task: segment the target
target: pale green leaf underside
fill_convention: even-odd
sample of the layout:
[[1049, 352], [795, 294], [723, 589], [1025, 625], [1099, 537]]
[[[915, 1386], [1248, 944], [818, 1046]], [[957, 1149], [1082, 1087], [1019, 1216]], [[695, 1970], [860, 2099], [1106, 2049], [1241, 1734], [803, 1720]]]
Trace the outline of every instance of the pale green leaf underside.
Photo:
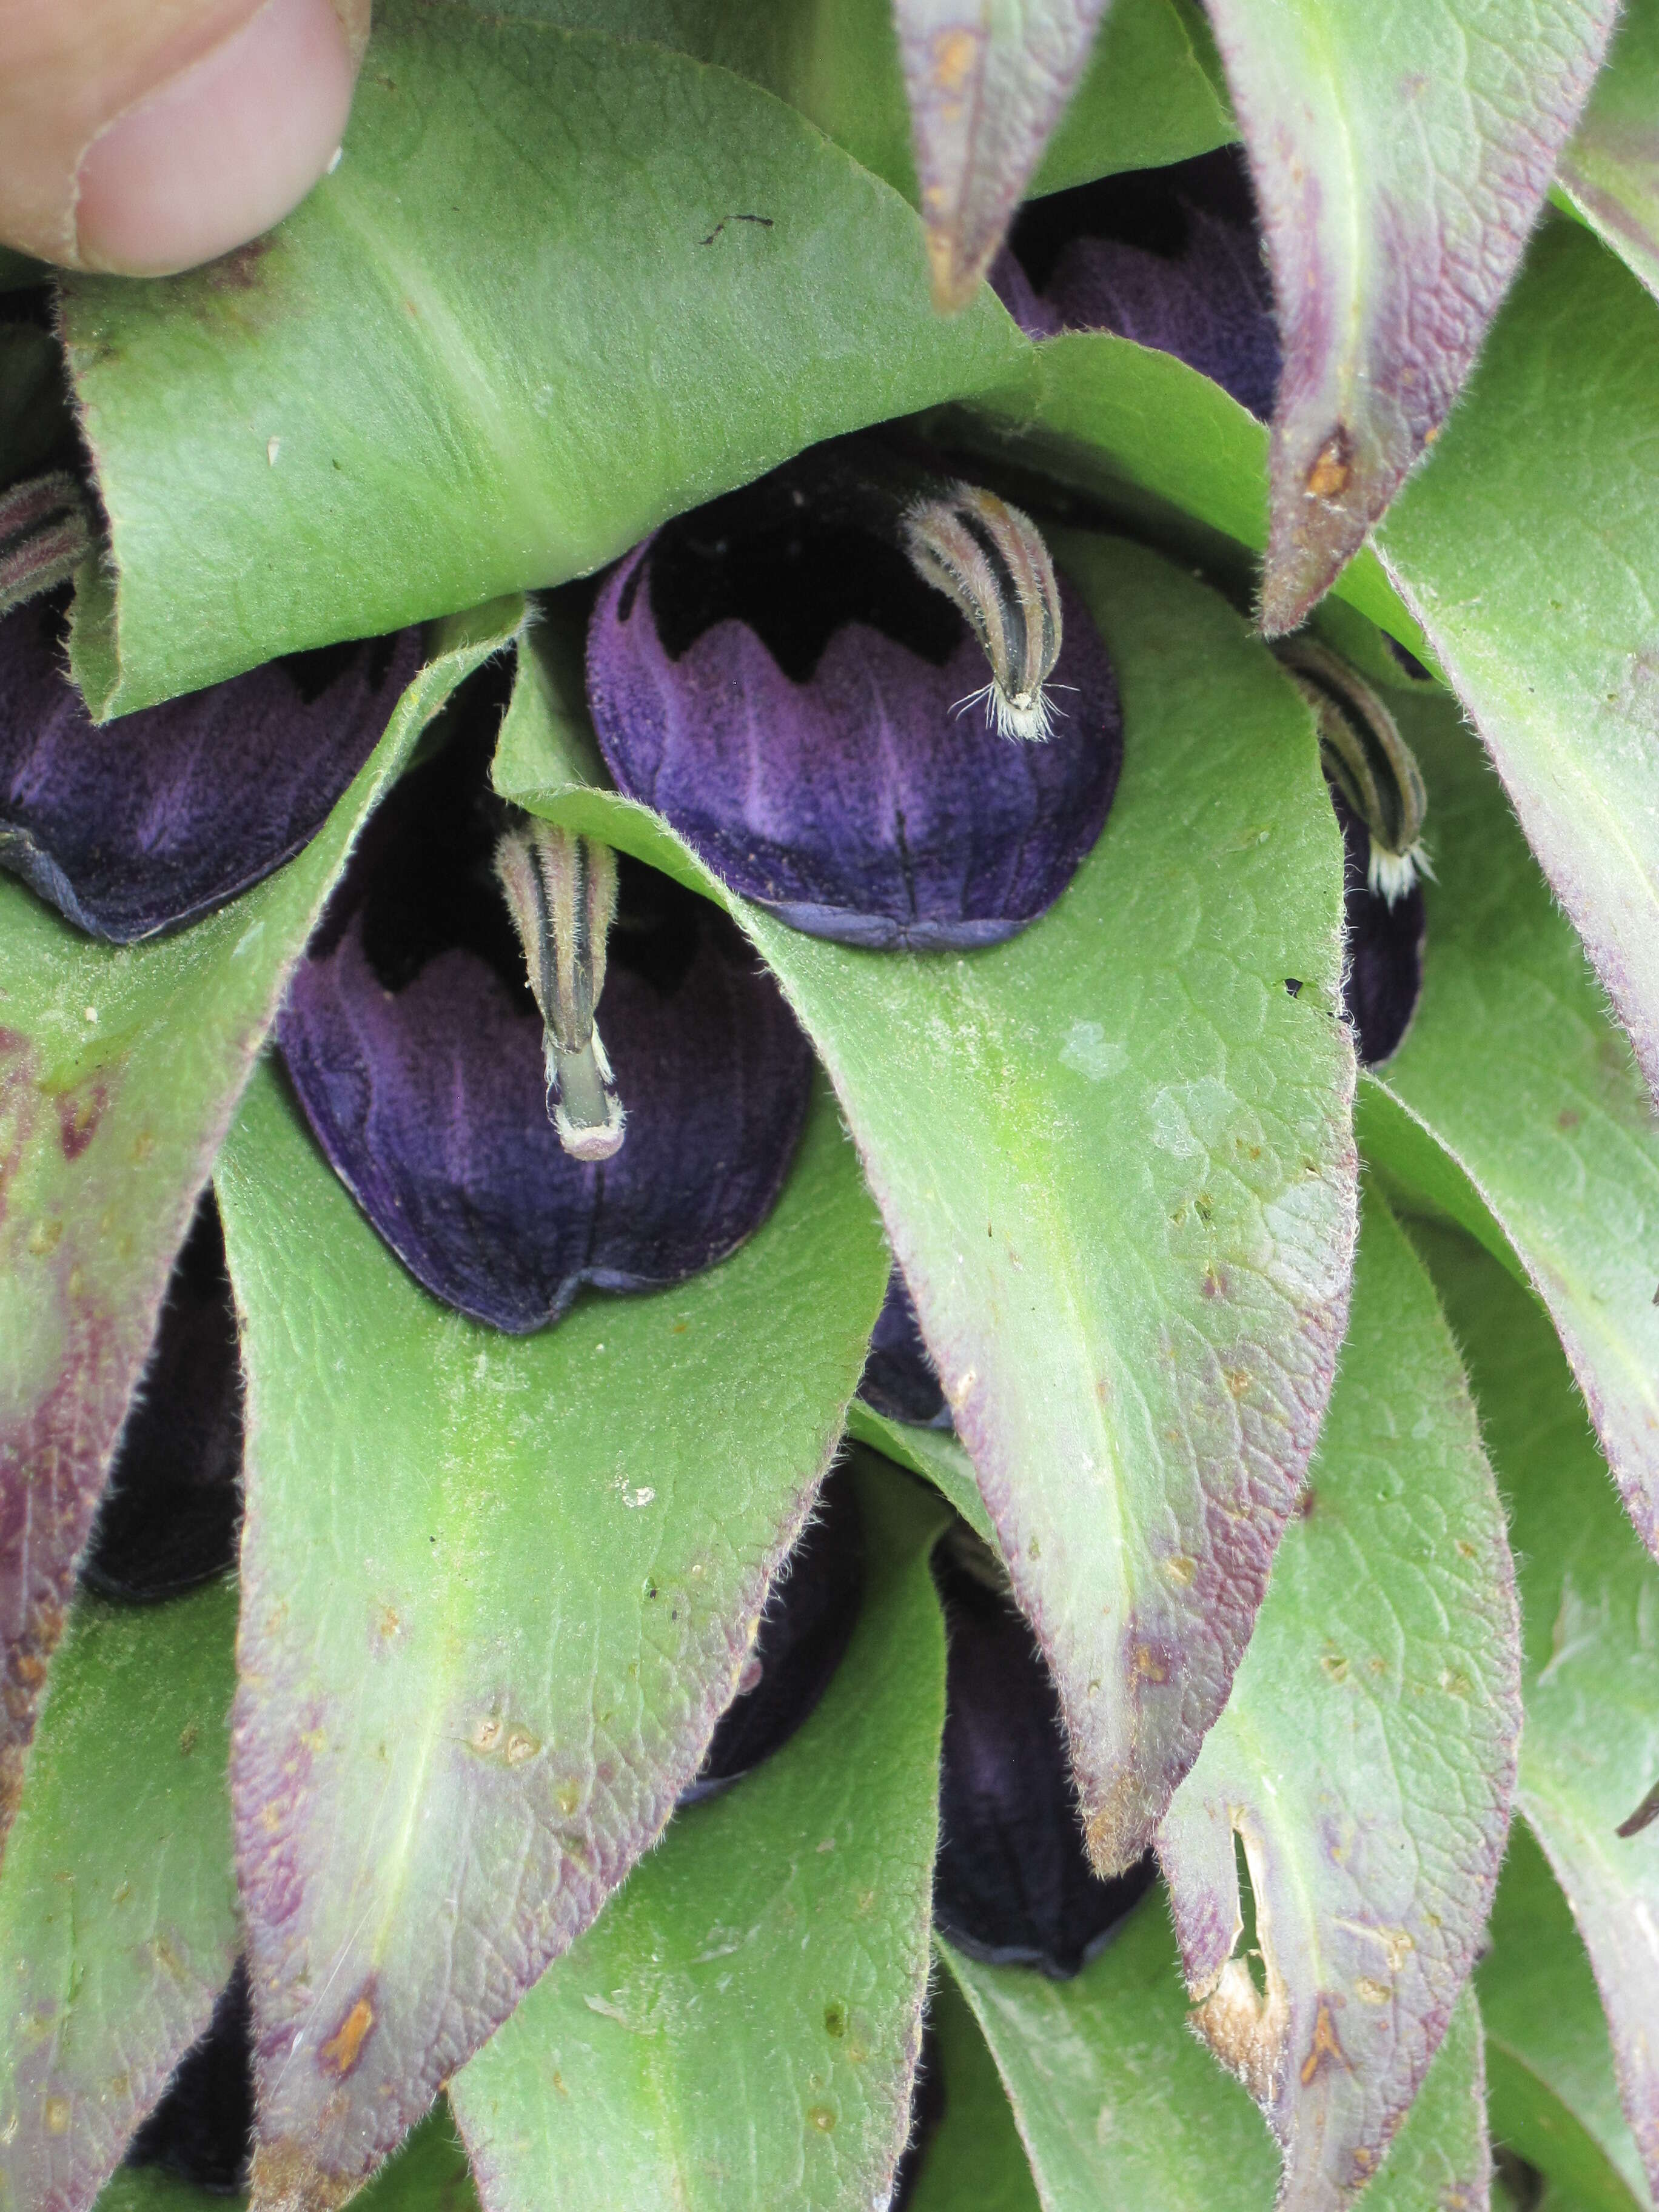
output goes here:
[[[249, 1412], [240, 1697], [234, 1772], [239, 1861], [261, 2038], [260, 2159], [350, 2179], [368, 2171], [599, 1907], [665, 1821], [734, 1689], [773, 1571], [794, 1538], [838, 1440], [886, 1279], [886, 1252], [852, 1151], [822, 1085], [788, 1182], [770, 1218], [732, 1259], [669, 1291], [584, 1298], [553, 1328], [517, 1338], [471, 1322], [429, 1298], [366, 1223], [270, 1074], [255, 1080], [217, 1171], [231, 1270], [243, 1319]], [[732, 1376], [767, 1377], [764, 1405]]]
[[1353, 1199], [1349, 1048], [1336, 1009], [1339, 843], [1304, 707], [1231, 609], [1148, 551], [1078, 537], [1058, 549], [1112, 649], [1126, 707], [1126, 769], [1106, 832], [1057, 907], [1007, 945], [970, 956], [884, 957], [813, 939], [726, 896], [657, 817], [602, 789], [569, 640], [549, 625], [509, 714], [496, 774], [503, 793], [724, 896], [779, 976], [836, 1084], [1019, 1593], [1056, 1673], [1097, 1857], [1119, 1865], [1137, 1856], [1223, 1697], [1322, 1413], [1342, 1325]]
[[[1163, 1825], [1158, 1843], [1202, 2030], [1261, 2100], [1285, 2151], [1285, 2212], [1340, 2206], [1376, 2171], [1437, 2050], [1472, 1963], [1503, 1852], [1519, 1725], [1516, 1612], [1502, 1512], [1455, 1349], [1422, 1267], [1386, 1207], [1372, 1194], [1364, 1206], [1350, 1334], [1301, 1512], [1281, 1540], [1270, 1589], [1230, 1699]], [[1248, 1860], [1267, 1980], [1264, 2001], [1231, 1960], [1241, 1927], [1235, 1836]]]
[[158, 1607], [114, 1607], [83, 1595], [72, 1614], [37, 1734], [26, 1799], [7, 1842], [0, 1881], [0, 2203], [9, 2212], [89, 2206], [183, 2054], [206, 2026], [216, 1996], [229, 1978], [240, 1942], [226, 1779], [236, 1608], [234, 1587], [224, 1583]]
[[851, 1644], [816, 1711], [781, 1751], [717, 1799], [683, 1811], [586, 1936], [552, 1967], [451, 2087], [489, 2212], [537, 2212], [551, 2204], [592, 2212], [772, 2212], [781, 2205], [822, 2212], [884, 2202], [907, 2132], [926, 1976], [944, 1692], [944, 1634], [927, 1557], [944, 1514], [922, 1488], [867, 1469], [854, 1477], [866, 1537], [866, 1592]]

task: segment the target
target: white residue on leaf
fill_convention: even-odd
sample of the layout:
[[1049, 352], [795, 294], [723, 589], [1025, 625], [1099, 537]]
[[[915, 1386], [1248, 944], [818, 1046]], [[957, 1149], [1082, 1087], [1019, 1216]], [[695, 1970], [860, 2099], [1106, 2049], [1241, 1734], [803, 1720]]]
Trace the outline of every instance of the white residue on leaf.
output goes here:
[[1107, 1038], [1101, 1023], [1077, 1018], [1072, 1024], [1060, 1056], [1061, 1064], [1095, 1082], [1121, 1073], [1130, 1061], [1128, 1049], [1120, 1040]]

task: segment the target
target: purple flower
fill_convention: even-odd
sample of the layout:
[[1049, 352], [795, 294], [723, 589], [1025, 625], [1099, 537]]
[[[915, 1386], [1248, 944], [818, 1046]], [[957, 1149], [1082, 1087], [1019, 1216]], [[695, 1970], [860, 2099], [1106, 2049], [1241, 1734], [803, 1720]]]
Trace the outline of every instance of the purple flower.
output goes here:
[[126, 944], [196, 919], [266, 876], [307, 843], [374, 748], [420, 658], [417, 631], [291, 656], [203, 691], [95, 726], [64, 670], [64, 593], [26, 603], [0, 620], [0, 862], [87, 933]]
[[948, 1430], [952, 1425], [949, 1407], [921, 1337], [915, 1309], [900, 1270], [893, 1267], [884, 1304], [872, 1335], [869, 1352], [859, 1394], [874, 1411], [891, 1419]]
[[659, 810], [722, 881], [808, 933], [870, 947], [975, 948], [1006, 939], [1053, 904], [1100, 833], [1121, 765], [1121, 721], [1110, 663], [1081, 602], [1058, 580], [1063, 636], [1051, 679], [1054, 736], [1026, 743], [999, 735], [986, 691], [987, 655], [954, 600], [922, 580], [895, 537], [847, 497], [844, 474], [813, 455], [662, 528], [622, 562], [602, 588], [589, 630], [587, 687], [599, 741], [619, 789]]
[[218, 1212], [210, 1188], [199, 1202], [191, 1231], [174, 1263], [145, 1375], [124, 1429], [79, 1579], [100, 1595], [127, 1603], [165, 1600], [231, 1570], [235, 1564], [241, 1511], [243, 1409], [238, 1334]]
[[773, 1586], [754, 1646], [734, 1698], [718, 1724], [698, 1775], [679, 1800], [683, 1805], [716, 1794], [773, 1756], [811, 1715], [847, 1650], [862, 1602], [865, 1567], [865, 1537], [852, 1485], [837, 1471], [831, 1471], [815, 1514]]
[[1058, 1697], [1031, 1632], [978, 1540], [959, 1528], [935, 1557], [948, 1627], [947, 1694], [940, 1789], [940, 1839], [934, 1879], [934, 1920], [945, 1936], [971, 1954], [996, 1963], [1032, 1966], [1056, 1979], [1074, 1975], [1098, 1949], [1152, 1881], [1151, 1858], [1112, 1881], [1096, 1877], [1087, 1859], [1064, 1739]]
[[1176, 356], [1216, 382], [1261, 420], [1273, 413], [1282, 362], [1268, 276], [1247, 196], [1231, 164], [1210, 158], [1062, 194], [1029, 210], [988, 272], [992, 286], [1027, 335], [1040, 338], [1068, 331], [1109, 332]]
[[1415, 880], [1393, 900], [1370, 884], [1372, 843], [1370, 832], [1338, 789], [1331, 796], [1343, 834], [1345, 850], [1345, 962], [1342, 990], [1343, 1010], [1354, 1032], [1358, 1057], [1365, 1066], [1376, 1066], [1391, 1058], [1403, 1041], [1420, 996], [1425, 927], [1425, 901], [1420, 882]]
[[374, 818], [295, 979], [277, 1034], [294, 1085], [322, 1148], [382, 1237], [432, 1293], [476, 1317], [515, 1333], [539, 1328], [563, 1314], [582, 1285], [614, 1291], [657, 1287], [682, 1280], [732, 1253], [768, 1214], [786, 1176], [809, 1103], [812, 1055], [776, 987], [724, 914], [651, 870], [624, 861], [602, 1010], [605, 1040], [629, 1114], [627, 1141], [611, 1159], [583, 1162], [564, 1152], [548, 1115], [541, 1018], [491, 861], [504, 811], [487, 787], [495, 717], [487, 712], [398, 784]]

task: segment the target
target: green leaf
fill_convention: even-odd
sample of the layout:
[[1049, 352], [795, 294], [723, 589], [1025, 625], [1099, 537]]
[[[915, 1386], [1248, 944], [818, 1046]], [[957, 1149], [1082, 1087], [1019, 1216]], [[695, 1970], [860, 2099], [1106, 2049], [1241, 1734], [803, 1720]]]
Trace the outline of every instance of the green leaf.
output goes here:
[[580, 2205], [585, 2212], [768, 2212], [784, 2205], [810, 2212], [884, 2203], [906, 2136], [927, 1966], [945, 1643], [927, 1556], [943, 1516], [924, 1491], [875, 1475], [856, 1478], [866, 1539], [867, 1587], [854, 1640], [817, 1708], [783, 1750], [719, 1798], [678, 1814], [659, 1850], [638, 1866], [599, 1923], [539, 1983], [451, 2090], [489, 2212], [535, 2212], [550, 2204]]
[[995, 1532], [977, 1485], [971, 1462], [954, 1434], [903, 1422], [878, 1414], [860, 1400], [848, 1409], [848, 1436], [930, 1482], [993, 1550], [998, 1549]]
[[875, 955], [807, 937], [725, 894], [654, 814], [601, 790], [573, 641], [547, 624], [521, 671], [495, 773], [499, 788], [522, 804], [668, 868], [725, 900], [776, 972], [835, 1082], [1024, 1606], [1042, 1640], [1064, 1706], [1095, 1855], [1104, 1869], [1137, 1857], [1224, 1696], [1321, 1419], [1343, 1324], [1353, 1206], [1349, 1043], [1337, 1022], [1339, 842], [1304, 703], [1225, 603], [1143, 549], [1077, 537], [1055, 548], [1099, 621], [1117, 667], [1127, 724], [1123, 780], [1102, 840], [1054, 909], [1006, 945], [965, 957]]
[[1490, 2120], [1498, 2139], [1567, 2192], [1583, 2212], [1645, 2212], [1651, 2204], [1634, 2142], [1620, 2108], [1611, 2050], [1591, 1968], [1565, 1899], [1528, 1826], [1517, 1820], [1494, 1904], [1487, 1954], [1476, 1972], [1486, 2036]]
[[1017, 377], [1029, 346], [989, 293], [950, 325], [930, 314], [920, 225], [903, 203], [776, 100], [720, 70], [641, 42], [475, 14], [442, 0], [391, 0], [378, 14], [340, 166], [270, 237], [191, 275], [146, 283], [76, 276], [64, 286], [65, 334], [119, 577], [112, 603], [102, 568], [82, 574], [72, 647], [76, 673], [97, 713], [122, 712], [299, 647], [380, 631], [511, 588], [560, 581], [618, 555], [660, 519], [757, 474], [814, 440]]
[[1554, 905], [1491, 773], [1447, 702], [1399, 695], [1392, 703], [1422, 766], [1429, 794], [1427, 828], [1438, 879], [1426, 886], [1427, 941], [1419, 1010], [1399, 1054], [1361, 1088], [1361, 1140], [1407, 1197], [1422, 1191], [1526, 1274], [1553, 1316], [1636, 1528], [1651, 1549], [1659, 1547], [1659, 1132], [1625, 1041], [1610, 1022], [1571, 929]]
[[[292, 2208], [331, 2203], [373, 2167], [552, 1960], [583, 1929], [666, 1820], [736, 1686], [772, 1576], [798, 1533], [838, 1440], [886, 1280], [887, 1258], [855, 1158], [822, 1086], [787, 1186], [769, 1220], [731, 1260], [675, 1289], [650, 1296], [586, 1297], [556, 1327], [526, 1338], [502, 1334], [437, 1304], [402, 1270], [315, 1149], [273, 1076], [253, 1085], [217, 1170], [228, 1256], [243, 1322], [248, 1418], [241, 1678], [232, 1778], [259, 2045], [256, 2202]], [[763, 1399], [734, 1378], [764, 1378]]]
[[1025, 2145], [1044, 2212], [1269, 2212], [1277, 2165], [1270, 2139], [1244, 2092], [1219, 2071], [1188, 2030], [1185, 1995], [1164, 1898], [1154, 1892], [1075, 1979], [1054, 1982], [1030, 1970], [981, 1964], [941, 1943], [940, 1953], [970, 2005], [997, 2063]]
[[1210, 11], [1252, 169], [1277, 301], [1285, 362], [1273, 433], [1271, 526], [1261, 611], [1270, 635], [1296, 629], [1387, 507], [1408, 471], [1437, 435], [1520, 259], [1560, 151], [1589, 94], [1616, 15], [1616, 0], [1413, 0], [1389, 10], [1338, 5], [1338, 0], [1210, 0]]
[[513, 636], [523, 609], [517, 601], [482, 610], [438, 633], [428, 664], [403, 696], [376, 750], [305, 853], [255, 889], [191, 929], [119, 951], [84, 938], [11, 877], [0, 875], [0, 1614], [5, 1624], [0, 1726], [0, 1838], [16, 1806], [39, 1691], [61, 1628], [74, 1563], [85, 1539], [125, 1410], [149, 1349], [171, 1263], [286, 982], [362, 821], [404, 760], [422, 727], [469, 672]]
[[927, 2062], [938, 2066], [944, 2101], [944, 2116], [925, 2151], [906, 2212], [1042, 2212], [1024, 2146], [988, 2045], [952, 1974], [946, 1969], [935, 1976], [927, 2013], [932, 2033]]
[[[1257, 556], [1267, 549], [1268, 532], [1268, 430], [1227, 392], [1174, 355], [1111, 334], [1075, 332], [1036, 343], [1035, 377], [975, 406], [970, 417], [979, 435], [1017, 465], [1037, 468], [1069, 488], [1094, 492], [1111, 512], [1172, 548], [1183, 550], [1244, 595], [1255, 588]], [[1333, 593], [1364, 613], [1429, 665], [1433, 650], [1367, 546], [1335, 578]]]
[[[1518, 1624], [1502, 1512], [1454, 1346], [1420, 1263], [1376, 1194], [1364, 1200], [1350, 1333], [1300, 1516], [1281, 1540], [1270, 1589], [1228, 1703], [1158, 1833], [1199, 2028], [1260, 2101], [1285, 2151], [1282, 2212], [1341, 2205], [1374, 2173], [1427, 2071], [1472, 1965], [1503, 1852], [1519, 1731]], [[1266, 1991], [1237, 1952], [1242, 1922], [1236, 1837], [1248, 1866]]]
[[1577, 131], [1558, 166], [1558, 178], [1574, 206], [1652, 292], [1659, 293], [1659, 6], [1655, 0], [1627, 0], [1607, 58]]
[[[777, 0], [762, 8], [737, 0], [522, 0], [514, 14], [571, 29], [593, 29], [652, 41], [747, 77], [796, 108], [860, 163], [916, 205], [920, 198], [891, 0]], [[1206, 151], [1235, 136], [1213, 46], [1201, 14], [1190, 0], [1115, 0], [1097, 37], [1084, 80], [1049, 143], [1030, 191], [1052, 192], [1115, 172], [1173, 162]]]
[[[1056, 1984], [1024, 1969], [984, 1966], [941, 1947], [994, 2052], [1029, 2150], [1044, 2212], [1267, 2212], [1274, 2203], [1275, 2156], [1244, 2092], [1206, 2061], [1188, 2030], [1177, 1956], [1162, 1899], [1154, 1894], [1076, 1980]], [[1487, 2165], [1480, 2016], [1472, 1990], [1465, 1989], [1419, 2096], [1364, 2199], [1367, 2212], [1473, 2212], [1485, 2206]]]
[[1486, 744], [1532, 845], [1632, 1037], [1650, 1087], [1659, 1086], [1659, 686], [1652, 605], [1659, 592], [1659, 307], [1582, 228], [1559, 218], [1540, 235], [1470, 392], [1428, 467], [1391, 513], [1381, 541], [1384, 560]]
[[[1510, 1507], [1522, 1601], [1526, 1719], [1517, 1798], [1547, 1851], [1583, 1936], [1607, 2013], [1624, 2103], [1654, 2190], [1659, 2194], [1659, 1824], [1620, 1834], [1659, 1781], [1659, 1569], [1639, 1545], [1613, 1499], [1569, 1372], [1545, 1317], [1520, 1288], [1464, 1239], [1448, 1231], [1419, 1231], [1468, 1363], [1489, 1446]], [[1605, 2096], [1575, 2087], [1553, 2068], [1541, 2069], [1623, 2172], [1645, 2208], [1637, 2159]], [[1541, 2051], [1581, 2018], [1566, 1987], [1540, 2012], [1534, 2039]], [[1545, 1944], [1554, 1909], [1523, 1862], [1514, 1881], [1541, 1921], [1537, 1942]], [[1607, 2054], [1592, 2038], [1588, 2064], [1605, 2071]], [[1553, 2174], [1556, 2168], [1517, 2138], [1522, 2154]], [[1588, 2199], [1583, 2181], [1565, 2171], [1558, 2178]], [[1517, 1954], [1505, 1972], [1520, 1974], [1526, 1960]], [[1531, 2001], [1516, 1998], [1515, 2020]]]
[[27, 1797], [12, 1829], [0, 1878], [0, 1958], [6, 1965], [0, 2008], [0, 2204], [72, 2212], [90, 2205], [185, 2051], [207, 2025], [216, 1996], [229, 1978], [240, 1944], [226, 1778], [237, 1602], [234, 1586], [224, 1583], [159, 1608], [118, 1608], [83, 1598], [72, 1614], [39, 1729]]
[[[478, 2212], [478, 2199], [465, 2156], [445, 2102], [441, 2100], [353, 2203], [356, 2212]], [[247, 2199], [195, 2187], [156, 2168], [146, 2167], [118, 2169], [98, 2199], [95, 2212], [240, 2212]]]

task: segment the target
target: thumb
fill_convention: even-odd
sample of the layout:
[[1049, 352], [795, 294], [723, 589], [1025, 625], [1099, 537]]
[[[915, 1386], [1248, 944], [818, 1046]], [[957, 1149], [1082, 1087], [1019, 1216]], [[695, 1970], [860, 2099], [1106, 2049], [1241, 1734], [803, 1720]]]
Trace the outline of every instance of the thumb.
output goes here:
[[328, 167], [344, 129], [369, 18], [370, 0], [0, 0], [0, 241], [70, 267], [127, 274], [161, 274], [194, 265], [258, 235], [290, 210]]

